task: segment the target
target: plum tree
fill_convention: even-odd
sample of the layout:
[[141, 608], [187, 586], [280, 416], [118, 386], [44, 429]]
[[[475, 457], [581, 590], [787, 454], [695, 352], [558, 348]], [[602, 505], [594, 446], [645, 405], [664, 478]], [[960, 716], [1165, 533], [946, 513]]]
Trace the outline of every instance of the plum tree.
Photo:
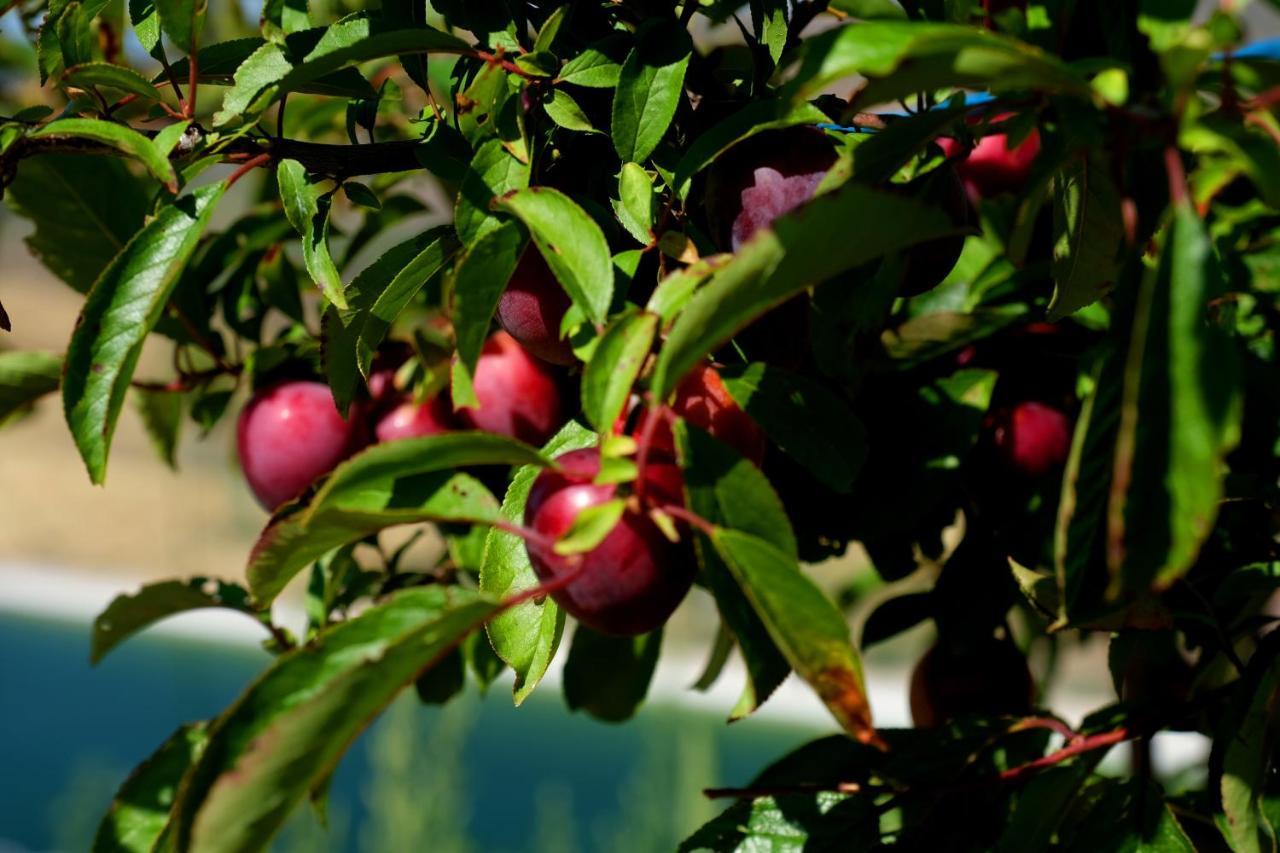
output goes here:
[[459, 409], [458, 415], [462, 422], [474, 428], [511, 437], [536, 445], [544, 442], [565, 422], [561, 394], [556, 378], [545, 364], [531, 355], [508, 332], [495, 332], [486, 342], [475, 369], [473, 385], [479, 406]]
[[[654, 461], [643, 470], [644, 503], [631, 496], [620, 520], [599, 544], [584, 554], [569, 556], [559, 555], [548, 542], [528, 541], [529, 560], [543, 582], [564, 584], [550, 595], [581, 622], [605, 634], [636, 635], [649, 632], [665, 622], [689, 590], [697, 568], [689, 541], [673, 542], [647, 514], [649, 505], [683, 505], [682, 477], [679, 468], [669, 462]], [[565, 453], [556, 459], [557, 468], [544, 470], [534, 482], [526, 502], [525, 523], [544, 538], [553, 541], [567, 532], [582, 511], [605, 504], [618, 496], [618, 486], [593, 482], [600, 469], [600, 453], [592, 448]]]
[[499, 323], [520, 345], [539, 358], [556, 365], [569, 365], [577, 362], [570, 342], [560, 335], [562, 320], [572, 303], [537, 249], [530, 245], [524, 252], [497, 305], [496, 316]]
[[[766, 439], [760, 427], [737, 403], [729, 393], [715, 367], [705, 363], [693, 369], [678, 385], [669, 408], [672, 413], [684, 419], [689, 423], [710, 433], [713, 437], [737, 450], [740, 454], [758, 464], [763, 458], [766, 447]], [[675, 453], [674, 440], [670, 425], [663, 419], [653, 429], [650, 448], [673, 458]], [[650, 416], [649, 410], [643, 410], [633, 431], [636, 436], [645, 433]]]
[[912, 718], [919, 727], [934, 727], [964, 715], [1014, 715], [1030, 711], [1034, 695], [1034, 683], [1024, 657], [1014, 644], [1006, 639], [991, 638], [969, 643], [949, 643], [942, 640], [931, 646], [917, 663], [911, 675], [909, 693]]
[[1050, 404], [1034, 400], [1027, 400], [1011, 405], [1000, 407], [989, 416], [988, 425], [991, 440], [1001, 459], [1013, 470], [1028, 477], [1039, 477], [1058, 469], [1064, 464], [1070, 451], [1072, 436], [1072, 423], [1067, 414]]
[[327, 473], [359, 446], [365, 434], [356, 419], [344, 420], [337, 410], [329, 386], [315, 381], [286, 381], [259, 390], [240, 414], [237, 429], [237, 443], [240, 465], [250, 488], [264, 508], [271, 510], [298, 496], [319, 477]]

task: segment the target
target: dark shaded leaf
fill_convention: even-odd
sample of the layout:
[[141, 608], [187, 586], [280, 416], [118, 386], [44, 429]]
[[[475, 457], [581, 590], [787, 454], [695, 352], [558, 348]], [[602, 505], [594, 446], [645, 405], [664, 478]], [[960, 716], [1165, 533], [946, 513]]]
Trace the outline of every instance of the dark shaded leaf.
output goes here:
[[570, 710], [583, 710], [595, 718], [608, 722], [622, 722], [632, 717], [645, 697], [660, 653], [662, 629], [636, 637], [618, 637], [601, 634], [580, 624], [575, 630], [565, 667], [563, 685], [566, 703]]

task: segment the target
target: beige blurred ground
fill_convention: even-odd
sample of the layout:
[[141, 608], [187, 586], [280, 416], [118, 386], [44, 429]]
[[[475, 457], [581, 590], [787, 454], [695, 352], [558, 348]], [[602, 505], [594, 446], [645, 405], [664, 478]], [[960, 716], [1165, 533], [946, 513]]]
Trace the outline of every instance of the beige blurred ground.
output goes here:
[[[152, 450], [136, 413], [126, 405], [112, 449], [105, 487], [91, 485], [66, 427], [57, 396], [44, 399], [33, 415], [0, 430], [0, 559], [148, 578], [204, 574], [232, 578], [242, 577], [244, 561], [263, 516], [238, 477], [234, 465], [233, 431], [228, 420], [201, 442], [194, 424], [186, 423], [178, 453], [180, 472], [171, 472]], [[9, 349], [64, 351], [83, 298], [50, 274], [30, 256], [20, 237], [27, 232], [26, 223], [6, 215], [0, 222], [0, 298], [12, 319], [13, 333], [0, 336], [0, 346]], [[170, 378], [166, 353], [148, 350], [138, 371], [138, 377]]]

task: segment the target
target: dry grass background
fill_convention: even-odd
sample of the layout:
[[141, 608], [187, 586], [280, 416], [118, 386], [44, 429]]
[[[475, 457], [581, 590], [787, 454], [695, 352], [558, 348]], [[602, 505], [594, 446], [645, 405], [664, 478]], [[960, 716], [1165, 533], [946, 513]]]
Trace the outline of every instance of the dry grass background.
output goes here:
[[[0, 561], [31, 563], [148, 578], [202, 574], [240, 578], [248, 546], [264, 518], [239, 478], [235, 465], [233, 419], [228, 419], [202, 442], [194, 424], [187, 422], [178, 452], [179, 472], [170, 471], [151, 449], [137, 413], [126, 405], [113, 446], [106, 486], [91, 486], [63, 419], [59, 400], [55, 396], [44, 399], [33, 414], [0, 430]], [[8, 349], [64, 351], [83, 298], [47, 272], [28, 252], [21, 238], [28, 226], [7, 215], [0, 224], [0, 297], [13, 320], [13, 332], [0, 338], [0, 345]], [[137, 375], [168, 377], [167, 354], [147, 351]]]

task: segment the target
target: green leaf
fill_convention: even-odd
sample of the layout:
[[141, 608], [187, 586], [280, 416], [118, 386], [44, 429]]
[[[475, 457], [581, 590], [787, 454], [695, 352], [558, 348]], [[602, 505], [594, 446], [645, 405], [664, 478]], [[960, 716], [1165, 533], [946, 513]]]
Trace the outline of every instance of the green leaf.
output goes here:
[[57, 390], [61, 381], [62, 359], [56, 355], [39, 352], [0, 352], [0, 424], [15, 413], [30, 406], [40, 398]]
[[298, 572], [333, 548], [356, 542], [385, 527], [427, 521], [465, 523], [490, 523], [497, 515], [496, 501], [481, 484], [468, 474], [453, 474], [456, 469], [476, 465], [544, 465], [546, 460], [530, 447], [501, 436], [476, 432], [456, 432], [395, 441], [370, 447], [337, 467], [312, 498], [285, 507], [275, 515], [260, 535], [245, 571], [256, 601], [269, 604]]
[[159, 43], [161, 35], [159, 17], [154, 0], [129, 0], [128, 6], [130, 19], [133, 25], [135, 32], [144, 51], [151, 54]]
[[1124, 238], [1119, 192], [1109, 174], [1109, 165], [1103, 157], [1097, 155], [1075, 161], [1055, 181], [1054, 206], [1054, 226], [1057, 237], [1054, 248], [1053, 271], [1055, 290], [1048, 312], [1050, 320], [1057, 320], [1095, 302], [1111, 288], [1119, 271], [1119, 260]]
[[187, 120], [181, 120], [168, 125], [158, 132], [152, 140], [153, 147], [159, 155], [166, 158], [170, 157], [178, 143], [186, 134], [192, 122]]
[[599, 432], [609, 432], [622, 413], [632, 389], [656, 336], [658, 325], [658, 316], [644, 312], [631, 312], [619, 316], [612, 321], [600, 338], [582, 375], [582, 401], [584, 414]]
[[116, 423], [145, 339], [162, 314], [179, 276], [190, 258], [226, 185], [220, 182], [175, 200], [161, 210], [108, 265], [87, 297], [68, 348], [63, 385], [65, 415], [92, 482], [100, 485], [105, 477], [108, 454]]
[[874, 742], [877, 738], [872, 723], [860, 662], [850, 640], [849, 627], [840, 611], [799, 568], [796, 558], [759, 537], [736, 530], [718, 528], [711, 536], [714, 546], [761, 619], [779, 650], [799, 676], [808, 682], [843, 728], [860, 742]]
[[[684, 375], [706, 354], [725, 342], [760, 315], [808, 287], [868, 261], [954, 231], [954, 226], [942, 210], [905, 198], [851, 183], [818, 197], [759, 232], [738, 251], [732, 259], [716, 270], [710, 282], [698, 290], [676, 321], [661, 352], [650, 387], [656, 397], [665, 398]], [[843, 234], [841, 240], [831, 241], [825, 223], [859, 221], [859, 229]], [[864, 215], [871, 210], [877, 211], [874, 217]]]
[[145, 585], [136, 593], [118, 595], [94, 621], [90, 651], [90, 663], [97, 664], [110, 651], [133, 635], [170, 616], [198, 609], [219, 608], [241, 612], [260, 622], [262, 617], [250, 605], [247, 591], [238, 585], [207, 577], [195, 577], [184, 581], [170, 580]]
[[585, 553], [597, 547], [610, 533], [622, 517], [626, 509], [626, 499], [617, 498], [582, 510], [575, 517], [571, 525], [556, 542], [553, 549], [555, 553], [564, 556]]
[[637, 43], [622, 66], [613, 101], [611, 125], [614, 147], [623, 162], [643, 162], [648, 158], [666, 133], [682, 97], [684, 78], [692, 49], [687, 29], [673, 22], [658, 21], [642, 28], [637, 37]]
[[851, 17], [861, 20], [872, 20], [883, 19], [900, 20], [907, 17], [902, 7], [892, 0], [832, 0], [829, 5], [832, 9], [838, 10]]
[[32, 139], [51, 138], [64, 138], [85, 139], [108, 146], [140, 161], [152, 175], [171, 191], [177, 193], [177, 177], [169, 160], [158, 152], [149, 139], [133, 129], [116, 123], [92, 119], [64, 118], [47, 124], [30, 134]]
[[206, 0], [154, 0], [162, 30], [177, 47], [186, 53], [192, 53], [197, 49], [204, 10], [206, 6]]
[[1044, 93], [1071, 95], [1089, 101], [1093, 95], [1087, 80], [1056, 58], [1028, 44], [975, 27], [937, 23], [875, 21], [834, 28], [806, 40], [800, 52], [798, 69], [782, 91], [795, 102], [816, 96], [838, 80], [859, 74], [870, 80], [859, 93], [858, 102], [868, 104], [886, 103], [919, 92], [950, 88], [963, 88], [1001, 92], [1031, 90]]
[[[781, 502], [763, 474], [744, 458], [703, 431], [680, 424], [676, 431], [689, 506], [694, 513], [714, 524], [736, 526], [761, 537], [790, 555], [797, 552], [796, 540]], [[771, 638], [760, 616], [721, 557], [700, 538], [694, 540], [701, 568], [701, 576], [714, 597], [722, 620], [737, 640], [747, 669], [747, 684], [729, 719], [738, 719], [755, 711], [790, 673], [790, 667]]]
[[699, 853], [703, 851], [746, 853], [765, 850], [780, 853], [798, 853], [811, 850], [839, 850], [855, 853], [877, 849], [881, 832], [877, 814], [869, 804], [849, 795], [832, 792], [741, 799], [684, 841], [678, 849], [682, 853]]
[[348, 181], [342, 184], [343, 190], [349, 200], [353, 203], [374, 211], [380, 210], [382, 205], [376, 194], [367, 185], [356, 182]]
[[117, 792], [109, 809], [99, 826], [92, 847], [93, 853], [151, 853], [169, 823], [172, 804], [182, 778], [203, 752], [207, 742], [207, 730], [204, 722], [181, 726], [145, 761], [135, 769]]
[[[244, 74], [261, 73], [283, 58], [285, 62], [298, 61], [313, 50], [327, 28], [321, 27], [287, 34], [283, 44], [258, 38], [236, 39], [200, 47], [197, 72], [200, 83], [227, 86], [236, 85], [239, 68], [252, 56], [259, 54]], [[376, 93], [369, 82], [354, 68], [346, 68], [300, 84], [294, 91], [305, 93], [357, 99], [375, 97]], [[184, 57], [170, 64], [173, 74], [181, 81], [189, 78], [189, 60]], [[167, 80], [168, 76], [163, 70], [152, 82], [158, 84]], [[228, 109], [225, 101], [222, 109]]]
[[83, 89], [91, 87], [106, 87], [137, 95], [143, 98], [158, 101], [162, 99], [158, 89], [140, 73], [128, 67], [105, 62], [90, 62], [68, 68], [63, 75], [63, 83]]
[[753, 33], [757, 42], [766, 48], [770, 60], [775, 66], [781, 57], [789, 36], [788, 7], [786, 0], [753, 0], [750, 4], [753, 24]]
[[295, 64], [278, 45], [269, 42], [256, 50], [235, 73], [235, 84], [225, 97], [222, 110], [214, 116], [215, 128], [250, 119], [285, 93], [296, 91], [347, 66], [398, 55], [430, 52], [462, 53], [471, 49], [467, 43], [447, 33], [427, 27], [397, 29], [395, 23], [358, 13], [325, 28], [314, 48]]
[[247, 850], [263, 846], [279, 828], [292, 808], [329, 774], [349, 744], [403, 687], [440, 659], [495, 612], [496, 604], [460, 587], [433, 586], [407, 590], [322, 634], [309, 645], [282, 656], [210, 727], [207, 747], [186, 776], [173, 810], [175, 848], [200, 853]]
[[549, 118], [557, 125], [567, 130], [592, 133], [599, 133], [579, 104], [568, 94], [561, 90], [554, 90], [551, 98], [543, 102], [543, 107]]
[[1127, 363], [1108, 518], [1108, 561], [1112, 574], [1112, 589], [1139, 592], [1152, 587], [1165, 588], [1188, 571], [1212, 529], [1223, 492], [1224, 458], [1239, 440], [1242, 415], [1242, 375], [1239, 352], [1227, 331], [1214, 322], [1210, 312], [1226, 287], [1204, 226], [1188, 204], [1177, 205], [1164, 235], [1159, 265], [1144, 277], [1138, 297]]
[[488, 336], [491, 320], [502, 293], [511, 277], [527, 244], [526, 236], [519, 223], [508, 221], [488, 231], [474, 243], [456, 265], [453, 278], [453, 315], [457, 353], [456, 371], [465, 371], [466, 381], [453, 383], [453, 401], [456, 408], [479, 405], [470, 381]]
[[676, 166], [674, 186], [681, 198], [687, 198], [694, 176], [709, 166], [720, 156], [736, 144], [761, 132], [801, 125], [811, 125], [829, 121], [821, 110], [806, 102], [797, 104], [777, 98], [752, 102], [699, 136], [688, 148]]
[[400, 313], [431, 277], [447, 263], [457, 249], [457, 242], [448, 226], [441, 226], [410, 238], [388, 250], [356, 276], [343, 292], [348, 300], [348, 310], [341, 311], [331, 306], [324, 314], [323, 323], [322, 361], [338, 410], [345, 414], [354, 396], [362, 374], [368, 374], [374, 355]]
[[[530, 600], [508, 609], [493, 619], [487, 626], [489, 639], [496, 654], [512, 668], [516, 675], [513, 693], [515, 704], [519, 705], [529, 696], [545, 674], [558, 647], [565, 619], [564, 614], [550, 597], [540, 600]], [[479, 577], [480, 589], [491, 596], [505, 598], [536, 586], [539, 582], [530, 563], [522, 538], [494, 527], [489, 532]], [[511, 481], [498, 516], [508, 523], [523, 524], [526, 499], [541, 467], [529, 465], [517, 471]], [[568, 451], [593, 446], [598, 438], [594, 433], [571, 421], [542, 448], [545, 456], [554, 457]]]
[[276, 167], [280, 195], [287, 219], [301, 237], [304, 262], [310, 276], [331, 303], [339, 309], [348, 308], [340, 275], [330, 253], [327, 241], [331, 198], [329, 194], [320, 195], [317, 187], [308, 180], [305, 167], [297, 160], [285, 159]]
[[614, 203], [614, 209], [620, 223], [637, 241], [646, 246], [654, 240], [652, 235], [655, 203], [653, 180], [643, 168], [635, 163], [624, 163], [619, 176], [619, 194], [618, 201]]
[[617, 88], [622, 64], [614, 59], [613, 55], [620, 52], [618, 48], [625, 44], [625, 36], [611, 36], [595, 46], [587, 48], [564, 64], [555, 83], [568, 83], [590, 88]]
[[183, 419], [185, 395], [181, 393], [143, 389], [134, 389], [133, 396], [135, 404], [149, 438], [161, 460], [173, 470], [177, 467], [175, 454]]
[[564, 671], [563, 688], [566, 704], [570, 710], [583, 710], [593, 717], [608, 722], [622, 722], [632, 717], [645, 698], [660, 653], [662, 629], [636, 637], [618, 637], [601, 634], [580, 624], [574, 633]]
[[1277, 723], [1277, 699], [1280, 692], [1280, 670], [1274, 662], [1257, 678], [1251, 679], [1250, 690], [1239, 690], [1230, 727], [1225, 727], [1222, 773], [1219, 784], [1226, 821], [1226, 833], [1232, 849], [1244, 853], [1263, 853], [1277, 848], [1276, 831], [1267, 818], [1262, 806], [1276, 741]]
[[1205, 161], [1213, 154], [1223, 155], [1237, 164], [1255, 185], [1263, 200], [1271, 207], [1280, 207], [1280, 151], [1266, 130], [1248, 122], [1241, 122], [1217, 115], [1209, 115], [1183, 129], [1179, 143]]
[[817, 382], [784, 369], [760, 363], [739, 367], [731, 367], [721, 370], [722, 379], [731, 396], [761, 427], [769, 438], [823, 482], [838, 492], [848, 492], [866, 457], [868, 449], [866, 429], [845, 403]]
[[547, 187], [531, 187], [506, 194], [499, 201], [500, 206], [517, 216], [529, 230], [535, 245], [574, 303], [594, 322], [601, 323], [606, 318], [612, 297], [614, 276], [609, 247], [599, 226], [580, 206], [560, 191]]
[[50, 271], [79, 292], [87, 292], [102, 271], [141, 227], [150, 204], [148, 184], [133, 176], [123, 162], [109, 157], [73, 154], [49, 154], [22, 160], [15, 180], [5, 188], [5, 206], [33, 222], [36, 231], [25, 239], [28, 247]]
[[530, 176], [530, 165], [517, 159], [499, 139], [489, 139], [478, 149], [462, 182], [455, 205], [454, 222], [459, 236], [465, 246], [471, 246], [488, 232], [502, 224], [503, 218], [495, 215], [492, 208], [495, 199], [510, 192], [528, 187]]

